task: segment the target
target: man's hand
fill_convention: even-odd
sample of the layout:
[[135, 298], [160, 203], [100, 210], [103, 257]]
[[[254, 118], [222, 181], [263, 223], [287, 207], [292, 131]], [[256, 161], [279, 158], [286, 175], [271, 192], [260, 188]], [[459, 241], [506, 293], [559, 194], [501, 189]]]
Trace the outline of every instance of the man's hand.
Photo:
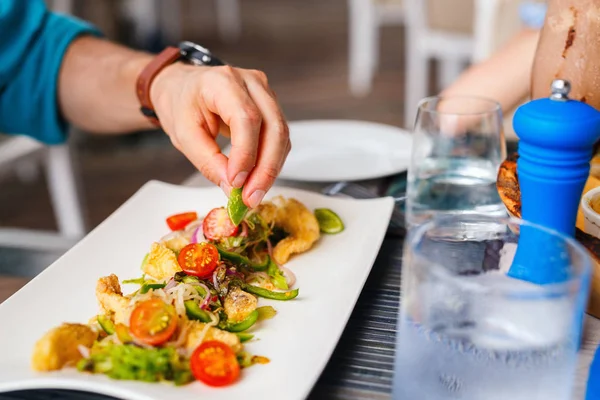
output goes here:
[[[263, 72], [228, 67], [202, 67], [176, 63], [162, 69], [151, 84], [150, 97], [161, 124], [175, 146], [209, 179], [229, 194], [231, 188], [244, 186], [243, 201], [250, 207], [257, 206], [276, 178], [291, 147], [285, 119]], [[69, 47], [60, 70], [58, 95], [62, 114], [68, 121], [86, 131], [101, 133], [121, 133], [154, 128], [150, 121], [140, 113], [135, 87], [139, 75], [154, 56], [97, 38], [85, 36], [75, 40]], [[219, 133], [231, 136], [232, 148], [229, 159], [221, 153], [215, 139]]]
[[[291, 148], [287, 124], [273, 92], [269, 87], [265, 74], [259, 71], [234, 68], [229, 66], [215, 67], [199, 67], [176, 63], [166, 68], [157, 75], [151, 87], [151, 99], [162, 126], [176, 148], [182, 152], [199, 170], [203, 175], [216, 184], [228, 195], [232, 187], [244, 187], [243, 196], [244, 202], [251, 207], [257, 206], [276, 179]], [[215, 140], [219, 133], [230, 136], [232, 146], [229, 158], [222, 154]]]

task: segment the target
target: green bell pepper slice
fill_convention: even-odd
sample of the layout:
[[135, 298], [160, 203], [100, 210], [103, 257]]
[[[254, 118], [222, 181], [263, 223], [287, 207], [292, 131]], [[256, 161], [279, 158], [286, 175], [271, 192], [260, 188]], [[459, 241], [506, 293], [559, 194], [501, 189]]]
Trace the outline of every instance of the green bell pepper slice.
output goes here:
[[192, 300], [186, 300], [184, 304], [186, 311], [187, 316], [192, 320], [198, 320], [205, 323], [211, 322], [212, 320], [209, 313], [199, 307], [198, 303]]
[[239, 264], [245, 265], [251, 268], [255, 271], [265, 271], [269, 266], [270, 258], [267, 254], [264, 261], [258, 263], [250, 260], [249, 258], [237, 253], [227, 251], [217, 246], [218, 251], [222, 259], [226, 259], [234, 263]]
[[246, 319], [238, 323], [232, 324], [227, 324], [225, 330], [232, 332], [241, 332], [247, 330], [255, 324], [257, 320], [259, 315], [258, 311], [254, 310]]
[[257, 295], [257, 296], [269, 299], [278, 300], [284, 301], [293, 299], [297, 297], [299, 293], [299, 289], [292, 290], [283, 292], [276, 292], [255, 286], [249, 285], [244, 285], [243, 290], [249, 293]]
[[101, 328], [109, 335], [111, 335], [115, 333], [115, 325], [111, 319], [108, 316], [104, 315], [98, 315], [97, 320]]
[[145, 283], [141, 286], [140, 293], [143, 294], [144, 294], [148, 292], [152, 289], [152, 290], [157, 289], [162, 289], [167, 285], [163, 283]]
[[246, 342], [254, 338], [254, 335], [252, 334], [247, 333], [243, 332], [238, 332], [234, 334], [236, 334], [240, 340], [241, 344], [242, 343]]

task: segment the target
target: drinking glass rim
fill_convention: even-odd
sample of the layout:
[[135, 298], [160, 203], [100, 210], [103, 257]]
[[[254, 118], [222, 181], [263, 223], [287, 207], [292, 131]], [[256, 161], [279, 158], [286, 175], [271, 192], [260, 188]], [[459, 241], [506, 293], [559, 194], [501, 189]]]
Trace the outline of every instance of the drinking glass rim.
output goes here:
[[[483, 214], [474, 213], [467, 216], [435, 216], [429, 221], [413, 229], [406, 241], [411, 250], [411, 257], [415, 256], [423, 260], [427, 260], [430, 265], [429, 269], [439, 278], [445, 281], [453, 282], [457, 285], [464, 287], [468, 286], [467, 290], [474, 292], [483, 292], [494, 295], [501, 295], [507, 297], [517, 297], [534, 299], [545, 298], [552, 295], [563, 295], [569, 292], [573, 284], [589, 281], [592, 273], [592, 260], [590, 255], [584, 247], [574, 239], [560, 232], [522, 219], [511, 217], [495, 217]], [[514, 224], [520, 226], [528, 226], [556, 237], [563, 241], [581, 257], [582, 265], [574, 272], [572, 277], [562, 282], [545, 284], [536, 284], [532, 283], [532, 287], [527, 289], [509, 289], [490, 286], [480, 282], [471, 282], [467, 281], [468, 276], [451, 274], [442, 264], [433, 261], [427, 255], [420, 251], [416, 245], [424, 235], [434, 227], [440, 226], [441, 221], [454, 221], [458, 223], [471, 221], [483, 223], [487, 222], [507, 225]]]
[[[430, 96], [422, 99], [418, 104], [418, 112], [425, 112], [433, 114], [446, 115], [473, 116], [496, 113], [501, 110], [501, 106], [499, 102], [493, 99], [482, 96], [468, 95], [451, 95], [447, 96], [443, 95], [438, 95], [434, 96]], [[487, 111], [469, 112], [447, 112], [436, 110], [423, 109], [423, 106], [427, 103], [436, 100], [440, 101], [445, 100], [453, 100], [455, 99], [466, 99], [477, 100], [489, 103], [489, 104], [494, 106]]]

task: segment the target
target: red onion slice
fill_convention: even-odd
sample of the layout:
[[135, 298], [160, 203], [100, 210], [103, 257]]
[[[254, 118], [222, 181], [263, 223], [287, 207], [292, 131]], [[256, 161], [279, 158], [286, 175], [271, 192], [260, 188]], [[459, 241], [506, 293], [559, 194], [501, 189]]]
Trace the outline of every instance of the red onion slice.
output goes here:
[[247, 237], [248, 235], [248, 227], [245, 221], [242, 221], [241, 226], [242, 224], [242, 230], [239, 236], [243, 237]]
[[164, 291], [167, 291], [173, 288], [177, 285], [177, 283], [172, 277], [167, 284], [164, 289]]
[[279, 267], [283, 274], [286, 280], [286, 282], [289, 288], [293, 287], [296, 281], [296, 277], [294, 273], [289, 269], [283, 266], [279, 266]]
[[184, 234], [184, 231], [180, 230], [176, 231], [173, 231], [164, 236], [160, 239], [160, 242], [164, 243], [178, 238]]
[[219, 287], [217, 275], [218, 273], [218, 268], [213, 272], [212, 281], [213, 285], [218, 294], [219, 290], [220, 292]]
[[191, 237], [191, 243], [199, 243], [204, 241], [205, 239], [202, 230], [202, 224], [200, 224], [194, 231]]

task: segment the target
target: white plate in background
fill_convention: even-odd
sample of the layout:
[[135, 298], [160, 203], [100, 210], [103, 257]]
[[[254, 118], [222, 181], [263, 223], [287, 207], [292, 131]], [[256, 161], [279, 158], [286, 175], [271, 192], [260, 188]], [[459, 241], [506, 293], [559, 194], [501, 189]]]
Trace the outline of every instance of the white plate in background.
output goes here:
[[[311, 182], [354, 181], [383, 177], [406, 171], [409, 165], [412, 145], [412, 135], [404, 129], [393, 126], [363, 121], [341, 120], [308, 120], [289, 122], [292, 149], [278, 178], [287, 180]], [[228, 145], [224, 153], [229, 154], [230, 147]]]

